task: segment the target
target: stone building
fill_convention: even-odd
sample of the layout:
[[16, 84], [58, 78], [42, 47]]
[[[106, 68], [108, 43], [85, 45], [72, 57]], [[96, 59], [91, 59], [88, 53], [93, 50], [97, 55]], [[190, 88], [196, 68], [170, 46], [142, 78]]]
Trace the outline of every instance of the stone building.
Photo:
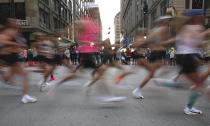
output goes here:
[[125, 37], [129, 38], [129, 39], [131, 42], [134, 41], [137, 32], [137, 28], [145, 26], [147, 22], [145, 22], [144, 17], [144, 0], [121, 0], [121, 12], [120, 16], [121, 28], [121, 34]]
[[172, 16], [180, 15], [184, 12], [189, 9], [202, 9], [207, 11], [207, 13], [210, 9], [210, 1], [208, 0], [149, 0], [147, 1], [148, 7], [148, 12], [147, 16], [148, 20], [148, 28], [150, 29], [154, 27], [154, 20], [158, 17], [166, 14], [166, 9], [170, 7], [173, 7], [176, 14]]
[[[34, 35], [32, 33], [36, 32], [40, 32], [49, 33], [51, 34], [59, 32], [63, 29], [65, 28], [72, 23], [72, 1], [70, 0], [0, 0], [0, 11], [6, 14], [6, 16], [7, 16], [18, 19], [18, 23], [21, 27], [20, 26], [20, 30], [24, 35], [30, 44], [34, 39]], [[71, 41], [70, 35], [66, 36], [61, 37], [67, 41]], [[11, 10], [11, 6], [15, 6], [15, 8]]]
[[[166, 10], [169, 8], [173, 8], [174, 16], [181, 14], [185, 11], [189, 9], [203, 9], [207, 11], [208, 13], [210, 10], [210, 0], [122, 0], [120, 1], [121, 7], [121, 15], [120, 19], [121, 21], [121, 33], [123, 34], [124, 38], [128, 37], [131, 41], [131, 42], [134, 41], [137, 31], [138, 28], [146, 28], [149, 30], [153, 28], [155, 19], [156, 19], [160, 16], [166, 15]], [[206, 18], [206, 25], [209, 26], [210, 17], [207, 13]]]
[[114, 20], [115, 34], [115, 43], [120, 41], [120, 36], [121, 32], [120, 27], [120, 13], [121, 12], [117, 13]]
[[[67, 27], [68, 26], [72, 24], [72, 22], [82, 16], [86, 16], [84, 11], [83, 2], [86, 0], [0, 0], [0, 12], [6, 16], [13, 18], [18, 19], [18, 23], [20, 26], [20, 30], [26, 38], [28, 40], [28, 44], [29, 44], [35, 40], [34, 36], [32, 33], [36, 32], [40, 32], [54, 34], [61, 31]], [[59, 36], [61, 37], [66, 41], [72, 41], [73, 37], [72, 32], [71, 34], [68, 29], [67, 31], [69, 32], [66, 36]], [[73, 15], [73, 11], [75, 12]]]

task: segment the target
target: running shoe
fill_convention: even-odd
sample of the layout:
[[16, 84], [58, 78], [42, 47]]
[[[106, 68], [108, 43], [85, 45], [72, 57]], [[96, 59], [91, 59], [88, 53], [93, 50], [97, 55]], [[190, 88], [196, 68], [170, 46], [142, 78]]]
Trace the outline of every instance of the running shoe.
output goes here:
[[85, 83], [84, 86], [85, 87], [89, 87], [89, 86], [91, 82], [92, 81], [89, 81]]
[[41, 81], [38, 83], [39, 89], [39, 91], [42, 92], [46, 90], [49, 86], [49, 83], [47, 82]]
[[26, 104], [27, 103], [32, 103], [37, 102], [37, 98], [30, 96], [27, 94], [23, 96], [21, 101]]
[[185, 107], [184, 112], [185, 114], [190, 115], [198, 115], [202, 114], [202, 111], [195, 108], [194, 107], [190, 109], [189, 107]]
[[46, 90], [48, 90], [47, 94], [45, 95], [50, 96], [51, 96], [55, 93], [56, 89], [57, 85], [58, 86], [57, 82], [58, 83], [57, 81], [53, 81], [47, 84], [49, 85], [46, 87]]
[[41, 87], [41, 91], [45, 91], [49, 89], [50, 84], [47, 82], [43, 83], [43, 85]]
[[134, 89], [132, 93], [135, 98], [140, 99], [144, 99], [144, 97], [141, 92], [139, 88], [135, 88], [137, 89]]
[[49, 79], [51, 80], [49, 81], [52, 81], [57, 80], [53, 77]]
[[100, 100], [100, 102], [105, 103], [116, 103], [124, 101], [126, 98], [127, 97], [115, 97], [111, 96], [113, 97], [102, 97]]
[[42, 79], [37, 85], [39, 89], [40, 92], [42, 92], [42, 86], [44, 82]]

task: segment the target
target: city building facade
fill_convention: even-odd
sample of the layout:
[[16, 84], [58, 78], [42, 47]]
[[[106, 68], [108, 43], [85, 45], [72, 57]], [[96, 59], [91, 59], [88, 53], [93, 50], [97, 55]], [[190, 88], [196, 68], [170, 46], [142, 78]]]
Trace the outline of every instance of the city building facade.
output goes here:
[[120, 42], [121, 36], [120, 37], [121, 32], [120, 23], [120, 12], [116, 14], [114, 21], [115, 35], [115, 43], [116, 43]]
[[[150, 29], [154, 27], [154, 21], [157, 17], [161, 16], [166, 15], [167, 10], [168, 8], [172, 8], [173, 9], [173, 13], [172, 16], [175, 16], [180, 15], [186, 11], [190, 9], [201, 9], [206, 11], [209, 12], [210, 8], [210, 1], [208, 0], [147, 0], [148, 8], [147, 19], [148, 17], [148, 24], [149, 25], [146, 27]], [[206, 19], [208, 20], [208, 16], [210, 15], [206, 15], [207, 17]], [[205, 23], [208, 24], [208, 22]]]
[[[0, 0], [0, 11], [6, 16], [17, 19], [20, 26], [20, 30], [26, 38], [28, 40], [29, 44], [35, 40], [33, 33], [36, 32], [41, 32], [45, 33], [54, 34], [61, 31], [62, 30], [72, 23], [72, 1], [70, 0]], [[67, 41], [71, 41], [71, 37], [69, 33], [67, 36], [63, 36], [61, 37]]]
[[137, 29], [140, 27], [144, 27], [145, 23], [147, 23], [148, 22], [144, 22], [144, 8], [145, 8], [144, 4], [144, 0], [122, 0], [120, 1], [121, 7], [120, 5], [121, 11], [120, 17], [121, 27], [121, 33], [123, 37], [128, 39], [130, 42], [127, 43], [134, 42], [137, 31]]
[[[61, 36], [57, 36], [60, 38], [61, 37], [64, 41], [68, 41], [69, 42], [74, 41], [73, 38], [73, 34], [74, 35], [70, 30], [66, 30], [67, 27], [80, 17], [87, 17], [88, 15], [85, 10], [84, 7], [84, 2], [95, 2], [95, 0], [0, 0], [0, 13], [8, 17], [17, 19], [17, 22], [20, 27], [19, 31], [22, 33], [27, 40], [29, 45], [35, 40], [34, 32], [42, 32], [48, 34], [55, 34], [64, 30], [69, 33]], [[100, 13], [98, 13], [99, 21], [100, 23]]]
[[[181, 14], [187, 10], [190, 9], [202, 9], [207, 11], [208, 13], [210, 10], [210, 0], [122, 0], [120, 1], [121, 9], [121, 14], [120, 18], [121, 22], [121, 32], [125, 41], [125, 38], [129, 38], [128, 40], [131, 42], [135, 41], [135, 38], [137, 33], [137, 29], [140, 28], [146, 28], [149, 30], [153, 28], [154, 26], [154, 21], [160, 16], [166, 15], [167, 14], [167, 10], [172, 9], [172, 13], [169, 13], [173, 16], [176, 16]], [[206, 14], [206, 24], [209, 28], [210, 15]]]

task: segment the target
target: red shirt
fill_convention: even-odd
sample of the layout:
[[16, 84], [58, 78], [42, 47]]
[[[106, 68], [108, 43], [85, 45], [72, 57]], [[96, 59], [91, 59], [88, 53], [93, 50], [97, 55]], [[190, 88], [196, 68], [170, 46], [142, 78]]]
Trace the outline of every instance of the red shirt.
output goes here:
[[131, 56], [131, 50], [126, 50], [126, 56], [129, 57]]

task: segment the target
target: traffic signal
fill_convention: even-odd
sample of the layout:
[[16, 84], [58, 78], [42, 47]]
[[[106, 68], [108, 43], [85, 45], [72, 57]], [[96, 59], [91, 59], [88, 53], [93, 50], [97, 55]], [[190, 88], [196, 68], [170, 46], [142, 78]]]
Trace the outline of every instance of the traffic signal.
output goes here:
[[144, 3], [144, 7], [143, 8], [144, 14], [147, 14], [148, 12], [148, 6], [145, 0]]

